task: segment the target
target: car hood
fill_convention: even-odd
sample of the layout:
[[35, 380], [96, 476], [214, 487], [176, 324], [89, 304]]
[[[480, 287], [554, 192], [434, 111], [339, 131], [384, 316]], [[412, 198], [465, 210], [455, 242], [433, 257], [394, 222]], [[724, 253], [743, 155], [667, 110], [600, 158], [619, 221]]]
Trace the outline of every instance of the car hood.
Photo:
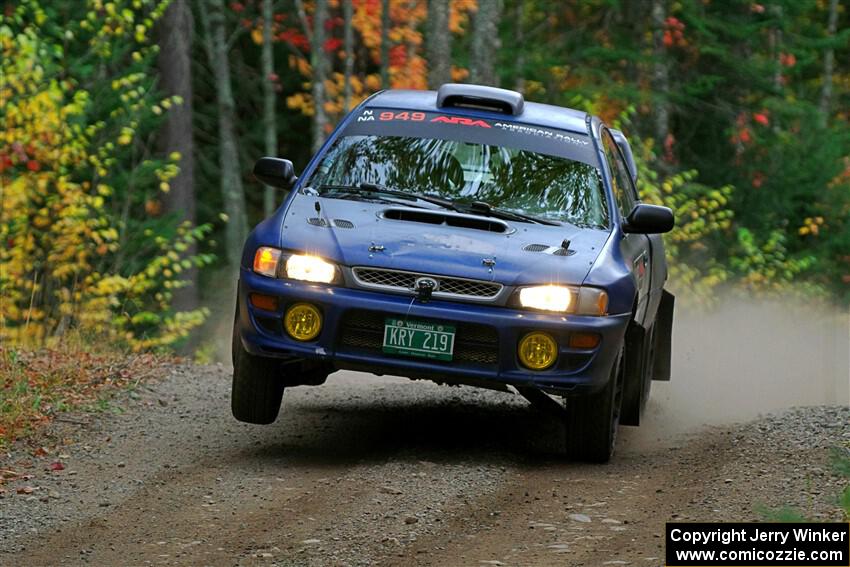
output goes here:
[[[281, 246], [287, 249], [319, 255], [347, 266], [368, 266], [494, 281], [507, 285], [558, 283], [581, 284], [610, 234], [607, 230], [579, 228], [571, 225], [555, 226], [499, 220], [488, 217], [461, 215], [440, 209], [415, 209], [401, 205], [303, 196], [299, 195], [291, 203], [285, 215], [281, 232]], [[407, 213], [444, 216], [453, 224], [457, 218], [470, 224], [487, 225], [489, 220], [505, 229], [503, 233], [486, 229], [390, 218]], [[570, 240], [568, 251], [561, 247], [564, 240]]]

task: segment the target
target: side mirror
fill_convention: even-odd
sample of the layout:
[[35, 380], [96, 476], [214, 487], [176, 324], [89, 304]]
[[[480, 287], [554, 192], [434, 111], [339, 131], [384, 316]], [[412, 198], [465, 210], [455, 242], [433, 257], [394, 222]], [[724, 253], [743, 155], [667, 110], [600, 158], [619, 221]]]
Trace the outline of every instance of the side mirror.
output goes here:
[[270, 157], [263, 157], [256, 162], [253, 169], [254, 176], [263, 183], [276, 187], [288, 190], [292, 188], [298, 178], [295, 174], [294, 167], [291, 161], [285, 159]]
[[652, 234], [657, 234], [669, 232], [674, 227], [675, 221], [671, 209], [661, 206], [638, 203], [632, 210], [626, 218], [623, 224], [623, 231], [627, 233]]

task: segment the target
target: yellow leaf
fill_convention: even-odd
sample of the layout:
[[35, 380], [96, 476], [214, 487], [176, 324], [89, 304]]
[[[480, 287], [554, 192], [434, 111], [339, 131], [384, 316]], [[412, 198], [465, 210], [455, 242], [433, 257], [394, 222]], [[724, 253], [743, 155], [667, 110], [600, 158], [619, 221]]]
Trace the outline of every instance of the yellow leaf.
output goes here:
[[262, 45], [263, 41], [263, 36], [262, 29], [256, 28], [251, 31], [251, 38], [254, 43], [258, 45]]

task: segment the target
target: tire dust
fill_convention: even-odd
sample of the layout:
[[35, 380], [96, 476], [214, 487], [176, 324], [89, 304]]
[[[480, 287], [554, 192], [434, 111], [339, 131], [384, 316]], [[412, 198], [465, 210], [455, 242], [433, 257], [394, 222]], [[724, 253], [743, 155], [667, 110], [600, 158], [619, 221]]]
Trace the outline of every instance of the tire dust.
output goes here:
[[702, 311], [677, 307], [674, 322], [672, 381], [654, 383], [643, 422], [639, 428], [624, 428], [624, 450], [643, 450], [657, 443], [664, 445], [674, 444], [677, 438], [705, 427], [737, 423], [792, 407], [828, 405], [850, 406], [850, 313], [842, 308], [815, 304], [799, 305], [799, 299], [773, 300], [746, 300], [739, 298], [724, 298], [713, 309]]

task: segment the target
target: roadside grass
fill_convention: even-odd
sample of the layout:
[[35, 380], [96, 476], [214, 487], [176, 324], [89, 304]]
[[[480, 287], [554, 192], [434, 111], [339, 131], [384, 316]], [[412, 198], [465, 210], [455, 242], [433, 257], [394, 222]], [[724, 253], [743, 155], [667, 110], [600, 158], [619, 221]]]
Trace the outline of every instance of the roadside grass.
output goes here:
[[136, 354], [106, 349], [95, 351], [71, 344], [65, 344], [60, 347], [33, 350], [0, 346], [0, 451], [17, 440], [29, 437], [41, 427], [63, 413], [74, 411], [89, 413], [111, 411], [111, 399], [119, 391], [134, 388], [143, 380], [160, 374], [164, 364], [173, 359], [150, 354]]
[[[847, 481], [842, 491], [837, 498], [837, 504], [844, 511], [846, 521], [850, 521], [850, 446], [846, 447], [837, 446], [832, 448], [831, 457], [831, 464], [834, 471]], [[790, 506], [784, 506], [778, 509], [761, 508], [759, 511], [766, 521], [782, 522], [807, 522], [812, 521], [804, 516], [801, 512]]]

